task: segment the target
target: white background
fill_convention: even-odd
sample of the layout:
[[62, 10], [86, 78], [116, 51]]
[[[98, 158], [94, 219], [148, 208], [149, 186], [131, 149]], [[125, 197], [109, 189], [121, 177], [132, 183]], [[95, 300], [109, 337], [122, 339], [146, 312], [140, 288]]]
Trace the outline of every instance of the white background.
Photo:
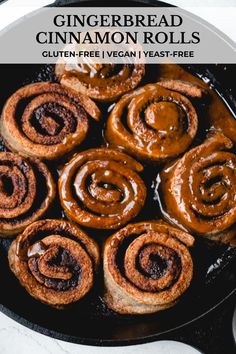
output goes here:
[[[112, 354], [143, 354], [145, 350], [145, 354], [197, 354], [196, 350], [185, 345], [172, 342], [165, 341], [130, 347], [110, 348], [100, 348], [84, 346], [68, 343], [53, 339], [34, 332], [18, 324], [4, 315], [0, 313], [0, 353], [3, 354], [92, 354], [110, 354], [112, 350]], [[225, 33], [236, 42], [236, 0], [166, 0], [166, 2], [182, 7], [198, 15], [214, 25]], [[53, 1], [43, 0], [10, 0], [0, 6], [0, 30], [18, 18], [38, 7], [51, 3]], [[223, 7], [220, 12], [216, 7]]]

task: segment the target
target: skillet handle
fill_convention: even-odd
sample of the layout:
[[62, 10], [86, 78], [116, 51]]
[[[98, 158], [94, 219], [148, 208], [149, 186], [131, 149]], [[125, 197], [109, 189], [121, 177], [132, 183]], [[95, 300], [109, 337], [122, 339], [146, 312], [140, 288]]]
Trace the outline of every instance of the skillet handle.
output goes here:
[[[195, 322], [173, 332], [172, 333], [161, 336], [161, 339], [181, 341], [190, 345], [196, 348], [205, 354], [231, 354], [236, 353], [236, 346], [232, 328], [233, 313], [236, 303], [236, 294], [232, 295], [218, 307]], [[236, 329], [236, 317], [235, 319], [235, 331]], [[236, 316], [236, 309], [235, 314]]]

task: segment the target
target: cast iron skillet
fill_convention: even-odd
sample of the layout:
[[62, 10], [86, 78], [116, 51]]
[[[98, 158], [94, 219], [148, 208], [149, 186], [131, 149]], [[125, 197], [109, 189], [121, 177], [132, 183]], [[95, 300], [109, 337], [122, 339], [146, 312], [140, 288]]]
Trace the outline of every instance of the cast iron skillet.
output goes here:
[[[1, 280], [0, 303], [0, 310], [13, 319], [30, 328], [49, 336], [72, 342], [94, 345], [126, 345], [153, 341], [160, 338], [165, 333], [170, 332], [201, 318], [228, 298], [236, 291], [236, 251], [232, 248], [225, 246], [219, 246], [203, 240], [197, 240], [196, 246], [193, 250], [193, 255], [195, 266], [195, 273], [192, 285], [178, 305], [173, 308], [154, 315], [142, 316], [118, 316], [107, 309], [100, 298], [91, 296], [81, 304], [74, 306], [69, 309], [62, 311], [52, 309], [31, 298], [18, 283], [9, 270], [7, 259], [7, 251], [11, 242], [10, 240], [0, 239], [0, 276]], [[0, 98], [0, 110], [7, 97], [19, 87], [27, 83], [35, 81], [53, 79], [52, 71], [50, 66], [46, 68], [38, 65], [0, 65], [0, 73], [2, 88]], [[232, 110], [236, 111], [236, 87], [235, 83], [236, 65], [192, 65], [185, 68], [196, 74], [208, 78]], [[71, 6], [77, 5], [92, 6], [101, 6], [106, 4], [100, 1], [92, 2], [82, 2], [61, 0], [56, 4]], [[160, 2], [148, 1], [137, 2], [131, 5], [141, 6], [166, 5]], [[96, 286], [96, 293], [102, 294], [101, 279]], [[62, 216], [55, 211], [47, 217], [59, 217]], [[119, 6], [127, 6], [131, 3], [119, 1]], [[154, 172], [149, 170], [150, 175]]]

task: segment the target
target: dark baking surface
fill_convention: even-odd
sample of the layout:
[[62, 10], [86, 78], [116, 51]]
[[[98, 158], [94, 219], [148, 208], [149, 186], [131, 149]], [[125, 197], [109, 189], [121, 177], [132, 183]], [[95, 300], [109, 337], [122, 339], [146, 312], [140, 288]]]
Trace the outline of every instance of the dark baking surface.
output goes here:
[[232, 321], [233, 311], [235, 307], [236, 300], [236, 296], [232, 296], [231, 298], [224, 302], [221, 306], [217, 307], [214, 311], [211, 311], [208, 315], [186, 327], [161, 336], [161, 339], [168, 340], [174, 340], [183, 342], [192, 346], [199, 350], [204, 354], [236, 354], [236, 346], [233, 338], [232, 331]]
[[[195, 273], [192, 285], [178, 305], [171, 309], [154, 315], [142, 316], [120, 316], [108, 310], [101, 299], [102, 291], [102, 279], [98, 279], [94, 292], [81, 303], [63, 311], [58, 311], [40, 303], [29, 296], [10, 272], [7, 260], [7, 251], [11, 240], [0, 240], [0, 265], [2, 281], [0, 296], [0, 309], [8, 315], [23, 324], [42, 333], [68, 341], [96, 345], [125, 345], [146, 342], [164, 338], [176, 339], [174, 333], [166, 335], [164, 334], [189, 323], [209, 312], [213, 308], [234, 293], [236, 286], [236, 276], [235, 272], [236, 260], [236, 252], [233, 248], [217, 245], [199, 238], [193, 251], [195, 267]], [[25, 65], [0, 65], [1, 80], [4, 88], [1, 92], [0, 101], [0, 109], [8, 96], [18, 88], [25, 84], [36, 81], [54, 80], [53, 68], [49, 66]], [[199, 65], [186, 68], [200, 76], [207, 77], [234, 111], [236, 111], [236, 105], [233, 97], [236, 97], [236, 87], [234, 78], [236, 73], [236, 66], [212, 65]], [[146, 167], [144, 178], [149, 187], [149, 197], [146, 206], [137, 219], [142, 220], [149, 219], [157, 214], [158, 206], [154, 198], [154, 190], [152, 186], [158, 172], [155, 167]], [[95, 146], [99, 146], [103, 143], [102, 134], [98, 134], [97, 123], [92, 123], [89, 142], [86, 140], [81, 149]], [[54, 207], [45, 217], [65, 217], [57, 201]], [[102, 244], [102, 232], [87, 230], [88, 234], [95, 237], [98, 242]], [[50, 163], [48, 167], [57, 175], [56, 166]], [[100, 133], [104, 124], [104, 117], [100, 124]], [[195, 341], [188, 342], [183, 335], [182, 340], [195, 345]], [[198, 333], [192, 336], [197, 340]], [[105, 113], [108, 107], [103, 106]], [[210, 352], [202, 348], [206, 353]], [[213, 326], [218, 322], [214, 321]]]

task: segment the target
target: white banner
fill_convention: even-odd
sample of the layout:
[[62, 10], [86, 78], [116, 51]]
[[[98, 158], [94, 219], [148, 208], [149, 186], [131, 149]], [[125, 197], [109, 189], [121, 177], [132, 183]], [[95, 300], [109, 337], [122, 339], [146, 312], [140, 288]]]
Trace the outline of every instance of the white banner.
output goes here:
[[103, 8], [85, 7], [57, 8], [53, 7], [40, 9], [26, 16], [0, 32], [0, 63], [54, 63], [58, 62], [71, 64], [88, 62], [105, 63], [122, 63], [126, 62], [133, 63], [167, 63], [172, 62], [184, 64], [199, 63], [236, 63], [236, 46], [234, 42], [214, 27], [196, 16], [180, 8], [166, 7], [143, 7]]

